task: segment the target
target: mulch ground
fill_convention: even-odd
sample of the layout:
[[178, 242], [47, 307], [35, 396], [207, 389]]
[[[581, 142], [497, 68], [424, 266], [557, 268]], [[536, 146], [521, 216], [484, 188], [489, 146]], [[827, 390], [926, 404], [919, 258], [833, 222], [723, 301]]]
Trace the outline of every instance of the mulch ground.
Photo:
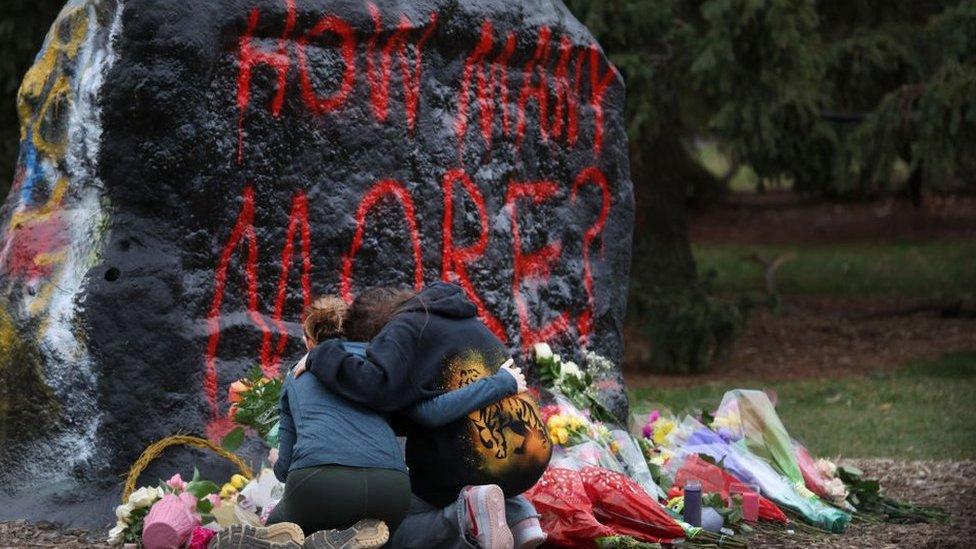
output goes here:
[[773, 537], [758, 535], [751, 540], [750, 547], [791, 548], [868, 548], [875, 549], [895, 547], [934, 548], [971, 548], [976, 546], [976, 462], [928, 461], [905, 462], [886, 459], [862, 459], [849, 461], [864, 470], [867, 475], [881, 480], [882, 492], [887, 496], [917, 504], [937, 506], [950, 511], [950, 524], [916, 524], [910, 525], [863, 523], [854, 523], [843, 535], [832, 535], [817, 539], [791, 539], [787, 536]]
[[[930, 461], [905, 462], [886, 459], [849, 460], [868, 474], [881, 480], [883, 493], [894, 498], [918, 504], [940, 506], [951, 513], [951, 524], [925, 524], [907, 525], [854, 523], [843, 535], [832, 535], [817, 539], [807, 537], [773, 536], [758, 534], [749, 539], [750, 547], [763, 548], [877, 548], [900, 547], [937, 548], [970, 548], [976, 546], [976, 462]], [[105, 533], [66, 529], [55, 524], [42, 522], [34, 524], [18, 521], [0, 524], [0, 548], [16, 547], [47, 548], [59, 547], [83, 549], [107, 547], [99, 541]]]

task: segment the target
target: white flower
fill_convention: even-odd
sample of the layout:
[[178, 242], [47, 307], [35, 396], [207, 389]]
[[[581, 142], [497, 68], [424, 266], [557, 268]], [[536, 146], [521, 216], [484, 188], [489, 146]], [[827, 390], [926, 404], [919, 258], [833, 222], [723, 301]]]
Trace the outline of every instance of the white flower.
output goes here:
[[117, 518], [120, 522], [123, 521], [129, 517], [134, 508], [134, 506], [130, 503], [126, 503], [116, 507], [115, 512]]
[[124, 540], [125, 532], [127, 528], [126, 524], [120, 520], [116, 524], [109, 532], [107, 542], [110, 545], [121, 545]]
[[824, 476], [828, 478], [834, 478], [837, 472], [837, 468], [835, 464], [829, 460], [823, 459], [818, 459], [816, 463], [817, 468], [821, 473]]
[[847, 495], [846, 487], [843, 482], [838, 478], [834, 478], [827, 482], [825, 486], [828, 498], [836, 504], [841, 506], [846, 499]]
[[575, 362], [569, 361], [561, 364], [561, 373], [564, 375], [571, 375], [578, 378], [582, 378], [582, 372], [579, 367]]
[[533, 352], [536, 360], [539, 361], [548, 361], [553, 357], [553, 353], [551, 348], [548, 344], [543, 342], [544, 343], [536, 343], [533, 348]]
[[128, 503], [132, 505], [135, 508], [142, 508], [151, 506], [153, 503], [161, 497], [160, 490], [155, 487], [142, 487], [131, 494], [128, 499]]

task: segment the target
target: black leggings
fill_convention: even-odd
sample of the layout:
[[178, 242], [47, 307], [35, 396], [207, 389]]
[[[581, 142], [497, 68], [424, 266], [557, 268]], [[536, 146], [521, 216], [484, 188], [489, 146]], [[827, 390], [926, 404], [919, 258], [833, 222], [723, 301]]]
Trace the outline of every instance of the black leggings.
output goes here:
[[363, 519], [377, 519], [386, 522], [392, 533], [406, 515], [410, 504], [410, 485], [408, 475], [404, 472], [386, 469], [350, 467], [334, 465], [323, 465], [291, 471], [288, 476], [283, 497], [270, 515], [268, 523], [291, 522], [298, 524], [307, 535], [322, 530], [348, 527]]

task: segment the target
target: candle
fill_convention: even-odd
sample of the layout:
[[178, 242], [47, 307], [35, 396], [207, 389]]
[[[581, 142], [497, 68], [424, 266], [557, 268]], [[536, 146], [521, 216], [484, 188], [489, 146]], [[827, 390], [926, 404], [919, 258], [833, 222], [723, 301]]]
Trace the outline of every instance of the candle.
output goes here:
[[696, 481], [688, 481], [684, 488], [684, 501], [683, 516], [684, 522], [696, 527], [701, 527], [701, 484]]
[[759, 494], [755, 492], [750, 491], [741, 493], [742, 499], [743, 519], [747, 521], [753, 522], [758, 520], [759, 498]]
[[747, 521], [758, 521], [759, 495], [759, 486], [755, 484], [737, 483], [733, 483], [730, 489], [730, 494], [741, 494], [742, 502], [743, 519]]

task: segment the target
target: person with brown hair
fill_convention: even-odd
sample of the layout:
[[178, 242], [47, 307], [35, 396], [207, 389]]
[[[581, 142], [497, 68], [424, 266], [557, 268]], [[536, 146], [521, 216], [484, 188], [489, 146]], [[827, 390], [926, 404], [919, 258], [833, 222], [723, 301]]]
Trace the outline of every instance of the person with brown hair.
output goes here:
[[[345, 329], [346, 334], [369, 343], [364, 356], [344, 351], [339, 340], [324, 341], [311, 350], [306, 360], [295, 367], [295, 377], [316, 377], [323, 385], [355, 402], [383, 412], [393, 412], [407, 438], [406, 457], [413, 494], [409, 514], [392, 540], [392, 547], [438, 548], [479, 547], [486, 549], [535, 548], [545, 540], [534, 507], [520, 494], [537, 482], [548, 464], [552, 446], [533, 397], [524, 391], [484, 404], [458, 420], [439, 413], [441, 422], [420, 421], [411, 410], [423, 402], [442, 393], [474, 385], [495, 374], [508, 357], [508, 349], [477, 317], [477, 309], [458, 286], [437, 281], [418, 293], [394, 288], [371, 288], [359, 294], [351, 306]], [[301, 376], [306, 369], [314, 376]]]
[[[280, 447], [269, 456], [278, 479], [286, 484], [284, 496], [269, 517], [268, 526], [294, 522], [305, 532], [313, 533], [303, 541], [306, 548], [326, 549], [339, 548], [348, 549], [378, 547], [385, 543], [404, 517], [409, 506], [410, 488], [402, 451], [385, 415], [348, 400], [328, 389], [312, 376], [297, 378], [287, 376], [280, 402]], [[506, 366], [504, 370], [478, 384], [419, 403], [407, 412], [418, 421], [449, 421], [463, 416], [478, 407], [516, 393], [525, 383], [520, 370]], [[346, 304], [338, 297], [329, 296], [316, 299], [306, 312], [303, 327], [304, 342], [309, 350], [325, 340], [343, 340], [347, 313]], [[366, 344], [344, 341], [340, 344], [343, 351], [360, 355]], [[252, 528], [250, 534], [257, 539], [267, 539], [267, 532]], [[240, 538], [244, 532], [232, 532], [224, 536], [230, 539]]]

